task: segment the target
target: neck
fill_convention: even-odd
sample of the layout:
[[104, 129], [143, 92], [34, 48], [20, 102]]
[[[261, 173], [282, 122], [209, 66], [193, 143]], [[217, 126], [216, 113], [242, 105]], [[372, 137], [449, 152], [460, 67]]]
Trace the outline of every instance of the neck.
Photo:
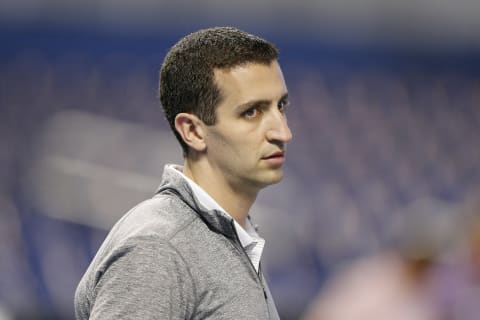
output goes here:
[[249, 211], [255, 200], [258, 192], [257, 190], [250, 191], [245, 189], [243, 186], [237, 186], [229, 181], [224, 175], [219, 174], [207, 166], [203, 166], [198, 163], [193, 163], [189, 160], [185, 160], [183, 172], [186, 176], [196, 183], [201, 187], [238, 223], [243, 227], [245, 227]]

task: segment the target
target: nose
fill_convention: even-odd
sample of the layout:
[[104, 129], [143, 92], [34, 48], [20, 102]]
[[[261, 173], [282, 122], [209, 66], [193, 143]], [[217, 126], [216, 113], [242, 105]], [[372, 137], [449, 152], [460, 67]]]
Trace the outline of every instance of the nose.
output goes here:
[[277, 142], [286, 143], [290, 142], [292, 138], [292, 134], [290, 129], [287, 123], [286, 115], [278, 110], [275, 110], [270, 118], [269, 125], [266, 135], [267, 140], [271, 142]]

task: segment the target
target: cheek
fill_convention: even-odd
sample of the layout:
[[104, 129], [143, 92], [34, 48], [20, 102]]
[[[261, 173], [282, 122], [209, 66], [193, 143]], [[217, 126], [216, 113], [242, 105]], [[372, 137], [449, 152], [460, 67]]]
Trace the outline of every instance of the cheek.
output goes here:
[[258, 130], [253, 129], [249, 130], [246, 128], [240, 128], [233, 126], [211, 131], [208, 138], [208, 143], [212, 152], [223, 158], [228, 157], [232, 161], [236, 162], [241, 161], [249, 161], [249, 159], [258, 155], [261, 148], [261, 141], [258, 139], [254, 139], [254, 137], [258, 137]]
[[221, 134], [218, 132], [212, 132], [209, 136], [208, 142], [208, 146], [210, 150], [210, 154], [217, 158], [223, 159], [228, 158], [228, 159], [232, 158], [239, 157], [239, 153], [238, 149], [240, 144], [232, 137], [227, 135]]

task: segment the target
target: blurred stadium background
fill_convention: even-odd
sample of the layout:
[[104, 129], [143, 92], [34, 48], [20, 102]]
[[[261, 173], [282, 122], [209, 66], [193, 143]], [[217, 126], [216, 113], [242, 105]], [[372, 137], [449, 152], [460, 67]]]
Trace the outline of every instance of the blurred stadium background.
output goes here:
[[389, 245], [403, 222], [418, 214], [435, 226], [440, 216], [458, 216], [468, 201], [478, 199], [480, 184], [480, 1], [381, 1], [377, 0], [273, 1], [120, 1], [98, 0], [94, 1], [2, 0], [0, 10], [0, 319], [73, 319], [73, 290], [111, 225], [134, 204], [153, 194], [165, 163], [182, 161], [180, 151], [163, 118], [156, 93], [159, 67], [166, 51], [180, 36], [203, 27], [229, 24], [266, 38], [278, 45], [292, 103], [288, 115], [294, 138], [289, 148], [285, 181], [262, 192], [252, 214], [267, 241], [265, 256], [266, 270], [282, 319], [298, 319], [337, 267]]

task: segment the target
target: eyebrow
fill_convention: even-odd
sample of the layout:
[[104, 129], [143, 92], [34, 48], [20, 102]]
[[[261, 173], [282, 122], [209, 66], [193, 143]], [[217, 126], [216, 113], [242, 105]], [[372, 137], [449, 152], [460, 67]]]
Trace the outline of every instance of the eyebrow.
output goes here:
[[[234, 109], [239, 110], [247, 110], [252, 107], [260, 105], [267, 105], [271, 103], [271, 100], [267, 100], [263, 99], [265, 100], [252, 100], [242, 104], [239, 105]], [[279, 101], [288, 100], [288, 93], [285, 93], [279, 100]]]

